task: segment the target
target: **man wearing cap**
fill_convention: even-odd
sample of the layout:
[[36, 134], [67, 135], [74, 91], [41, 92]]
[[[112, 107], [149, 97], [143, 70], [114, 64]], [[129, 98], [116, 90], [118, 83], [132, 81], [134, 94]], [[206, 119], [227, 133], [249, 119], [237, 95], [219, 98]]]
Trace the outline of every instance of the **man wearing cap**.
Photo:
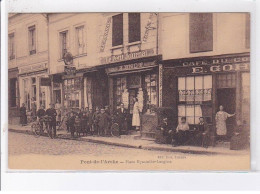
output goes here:
[[[56, 119], [57, 113], [55, 109], [55, 105], [54, 104], [50, 104], [51, 106], [52, 107], [46, 110], [46, 115], [48, 115], [51, 119], [49, 124], [49, 128], [51, 136], [52, 139], [53, 137], [56, 138]], [[53, 130], [53, 134], [52, 132]]]

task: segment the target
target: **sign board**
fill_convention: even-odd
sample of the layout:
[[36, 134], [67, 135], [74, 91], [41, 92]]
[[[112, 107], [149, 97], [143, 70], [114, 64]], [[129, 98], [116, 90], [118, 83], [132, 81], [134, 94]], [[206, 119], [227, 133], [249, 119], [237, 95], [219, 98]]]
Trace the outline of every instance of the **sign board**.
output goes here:
[[125, 71], [136, 70], [145, 68], [150, 67], [156, 66], [156, 62], [154, 61], [150, 62], [142, 62], [134, 63], [123, 65], [118, 66], [114, 67], [107, 68], [106, 71], [107, 74], [112, 73]]
[[31, 72], [35, 72], [47, 69], [47, 63], [43, 63], [39, 64], [36, 64], [23, 67], [19, 68], [19, 74], [27, 73]]
[[74, 66], [64, 66], [64, 71], [66, 75], [72, 75], [76, 74], [76, 67]]
[[49, 78], [43, 78], [43, 76], [40, 80], [41, 87], [42, 86], [51, 86], [51, 79]]
[[117, 55], [115, 55], [107, 57], [102, 57], [100, 60], [101, 64], [115, 63], [118, 62], [129, 60], [141, 58], [155, 55], [155, 53], [154, 49], [149, 49], [145, 50], [139, 51], [128, 53]]

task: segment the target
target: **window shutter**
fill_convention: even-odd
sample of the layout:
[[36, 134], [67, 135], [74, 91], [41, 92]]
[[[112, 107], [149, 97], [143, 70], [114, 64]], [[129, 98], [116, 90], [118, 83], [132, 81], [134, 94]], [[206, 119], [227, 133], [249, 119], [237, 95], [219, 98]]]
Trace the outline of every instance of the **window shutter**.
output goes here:
[[190, 16], [190, 51], [191, 53], [200, 52], [212, 51], [213, 49], [213, 22], [212, 13], [191, 13]]

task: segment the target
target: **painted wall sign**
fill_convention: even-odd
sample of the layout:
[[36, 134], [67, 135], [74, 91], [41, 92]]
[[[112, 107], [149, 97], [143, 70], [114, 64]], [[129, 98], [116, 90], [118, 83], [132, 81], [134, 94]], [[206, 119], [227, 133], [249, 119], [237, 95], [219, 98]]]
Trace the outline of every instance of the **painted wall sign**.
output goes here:
[[148, 21], [145, 27], [145, 32], [143, 38], [143, 42], [146, 42], [148, 38], [149, 31], [157, 28], [153, 27], [152, 26], [152, 19], [154, 15], [158, 15], [155, 13], [150, 13]]
[[105, 28], [103, 37], [100, 48], [100, 52], [104, 52], [105, 47], [109, 31], [112, 19], [112, 17], [109, 17], [107, 20], [107, 22]]
[[182, 62], [182, 66], [195, 66], [210, 65], [214, 65], [227, 64], [240, 63], [244, 62], [242, 63], [250, 62], [250, 57], [248, 56], [242, 56], [238, 57], [227, 57], [219, 58], [205, 59], [193, 61], [186, 61]]
[[127, 60], [137, 59], [139, 58], [151, 56], [155, 55], [155, 53], [154, 49], [146, 49], [148, 50], [139, 51], [128, 53], [117, 55], [115, 55], [107, 57], [103, 57], [100, 59], [101, 63], [101, 64], [105, 64], [119, 62]]
[[40, 63], [42, 64], [37, 64], [24, 67], [19, 68], [19, 74], [27, 73], [30, 72], [34, 72], [43, 70], [47, 69], [47, 63]]
[[157, 65], [155, 63], [155, 61], [151, 62], [141, 62], [129, 64], [119, 66], [108, 68], [106, 69], [106, 73], [110, 74], [109, 73], [117, 72], [126, 71], [140, 69], [153, 66]]
[[175, 70], [175, 74], [178, 75], [197, 74], [217, 73], [226, 72], [246, 71], [248, 71], [250, 70], [250, 64], [248, 63], [237, 63], [233, 64], [229, 64], [213, 65], [202, 66], [190, 67], [185, 68], [183, 67], [178, 67], [172, 68]]

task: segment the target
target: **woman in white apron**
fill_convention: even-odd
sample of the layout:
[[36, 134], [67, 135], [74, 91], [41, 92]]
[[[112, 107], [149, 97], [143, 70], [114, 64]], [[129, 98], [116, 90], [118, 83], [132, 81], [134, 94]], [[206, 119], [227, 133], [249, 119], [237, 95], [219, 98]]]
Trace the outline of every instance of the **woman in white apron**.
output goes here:
[[219, 109], [221, 110], [216, 113], [215, 121], [216, 119], [216, 132], [218, 136], [226, 136], [227, 132], [226, 122], [227, 118], [234, 116], [236, 114], [228, 114], [228, 113], [224, 111], [224, 107], [221, 105]]
[[132, 99], [134, 100], [133, 114], [132, 121], [132, 126], [136, 127], [136, 130], [139, 130], [140, 128], [140, 110], [138, 100], [137, 98]]

